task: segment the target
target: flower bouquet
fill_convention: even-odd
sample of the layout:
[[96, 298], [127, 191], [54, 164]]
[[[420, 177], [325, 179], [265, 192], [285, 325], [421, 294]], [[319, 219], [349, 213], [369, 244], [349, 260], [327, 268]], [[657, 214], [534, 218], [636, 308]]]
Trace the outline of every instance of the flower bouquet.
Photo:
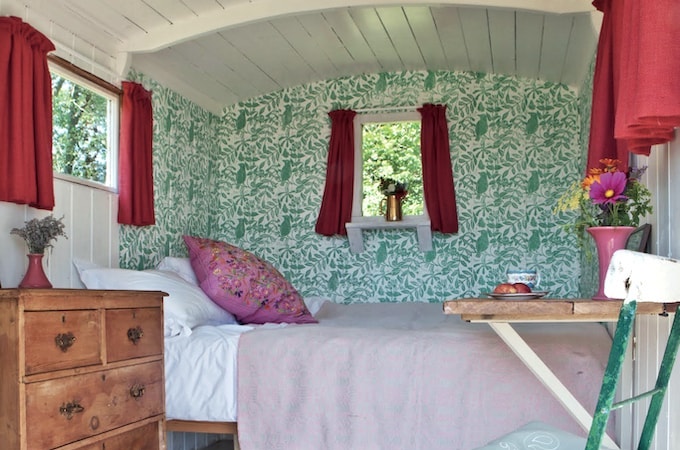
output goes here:
[[408, 193], [407, 187], [407, 183], [397, 181], [391, 178], [381, 178], [378, 187], [381, 193], [385, 196], [380, 203], [381, 214], [383, 211], [383, 205], [385, 208], [384, 213], [386, 221], [398, 221], [402, 220], [402, 202]]
[[13, 228], [9, 234], [18, 235], [24, 239], [29, 249], [29, 254], [44, 254], [46, 249], [52, 247], [52, 241], [61, 236], [67, 237], [64, 231], [64, 224], [62, 221], [63, 218], [56, 219], [52, 214], [41, 219], [32, 219], [26, 222], [24, 227], [20, 228]]
[[604, 159], [600, 161], [604, 168], [590, 168], [587, 176], [580, 182], [574, 183], [570, 188], [558, 201], [557, 211], [577, 210], [578, 214], [576, 222], [565, 227], [577, 232], [578, 246], [584, 250], [588, 260], [591, 256], [590, 247], [584, 245], [586, 231], [593, 237], [598, 255], [599, 288], [592, 299], [599, 300], [609, 299], [604, 293], [604, 282], [611, 257], [616, 250], [624, 248], [630, 235], [639, 224], [641, 218], [652, 211], [650, 190], [638, 180], [645, 169], [633, 169], [623, 172], [618, 169], [620, 160]]
[[56, 219], [52, 214], [41, 219], [35, 219], [25, 222], [25, 226], [21, 228], [13, 228], [9, 233], [22, 237], [25, 241], [29, 249], [28, 259], [29, 261], [26, 273], [19, 285], [20, 288], [51, 288], [52, 286], [43, 269], [42, 260], [46, 249], [52, 247], [52, 243], [58, 236], [65, 236], [63, 218]]
[[380, 178], [378, 187], [381, 193], [386, 196], [393, 195], [397, 196], [400, 200], [404, 198], [408, 193], [408, 184], [404, 182], [397, 181], [391, 178]]
[[576, 233], [581, 246], [585, 230], [591, 227], [604, 226], [627, 226], [638, 227], [641, 218], [652, 212], [651, 199], [651, 193], [647, 187], [638, 180], [647, 168], [635, 169], [630, 169], [626, 172], [622, 172], [617, 168], [621, 161], [610, 159], [601, 159], [602, 168], [591, 168], [585, 178], [572, 184], [568, 190], [558, 199], [556, 212], [579, 211], [575, 223], [567, 225], [565, 228]]

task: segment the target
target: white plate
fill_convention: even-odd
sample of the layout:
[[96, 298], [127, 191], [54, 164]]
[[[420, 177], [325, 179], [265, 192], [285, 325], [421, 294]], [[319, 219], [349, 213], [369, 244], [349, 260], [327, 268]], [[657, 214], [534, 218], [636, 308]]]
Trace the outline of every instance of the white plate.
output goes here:
[[486, 293], [484, 294], [495, 299], [512, 300], [525, 300], [536, 299], [541, 298], [548, 294], [548, 291], [537, 291], [529, 293]]

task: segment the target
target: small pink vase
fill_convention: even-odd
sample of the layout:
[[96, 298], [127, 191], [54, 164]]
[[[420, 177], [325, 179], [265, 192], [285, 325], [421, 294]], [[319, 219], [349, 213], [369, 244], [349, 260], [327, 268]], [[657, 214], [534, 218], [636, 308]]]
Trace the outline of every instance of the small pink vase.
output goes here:
[[28, 254], [27, 256], [29, 261], [27, 271], [18, 288], [52, 288], [52, 285], [45, 274], [43, 266], [43, 260], [44, 254]]
[[607, 300], [611, 299], [604, 294], [604, 282], [612, 255], [616, 251], [624, 248], [629, 237], [635, 229], [635, 227], [623, 226], [603, 226], [599, 227], [593, 227], [587, 228], [588, 233], [594, 238], [598, 255], [599, 277], [599, 285], [597, 293], [592, 298], [595, 300]]

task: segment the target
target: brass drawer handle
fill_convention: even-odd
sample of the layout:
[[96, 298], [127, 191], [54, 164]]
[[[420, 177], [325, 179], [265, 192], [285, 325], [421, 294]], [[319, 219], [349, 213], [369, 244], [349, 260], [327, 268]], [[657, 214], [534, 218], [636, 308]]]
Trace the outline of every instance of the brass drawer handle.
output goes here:
[[144, 385], [134, 384], [130, 389], [130, 394], [132, 397], [136, 399], [141, 398], [144, 394], [145, 390], [145, 386]]
[[141, 327], [137, 326], [138, 327], [128, 329], [127, 334], [128, 338], [132, 343], [136, 345], [138, 342], [143, 336], [143, 331]]
[[55, 344], [60, 348], [62, 352], [66, 352], [73, 344], [77, 338], [70, 332], [66, 333], [62, 333], [58, 334], [55, 338]]
[[69, 402], [62, 405], [59, 409], [59, 413], [65, 416], [68, 420], [72, 420], [74, 413], [81, 413], [84, 411], [84, 407], [77, 403], [78, 402], [72, 401], [74, 402]]

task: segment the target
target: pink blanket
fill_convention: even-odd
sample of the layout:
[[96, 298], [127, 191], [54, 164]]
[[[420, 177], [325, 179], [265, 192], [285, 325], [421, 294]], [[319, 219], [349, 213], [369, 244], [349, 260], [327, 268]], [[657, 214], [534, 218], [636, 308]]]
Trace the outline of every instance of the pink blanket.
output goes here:
[[[239, 439], [243, 450], [415, 450], [470, 450], [533, 420], [541, 420], [582, 435], [578, 426], [558, 403], [487, 325], [465, 323], [455, 316], [444, 315], [440, 304], [412, 303], [339, 305], [327, 302], [318, 314], [319, 324], [255, 330], [241, 335], [238, 356], [238, 419]], [[598, 324], [517, 324], [518, 331], [590, 411], [594, 408], [611, 340], [605, 328]]]

